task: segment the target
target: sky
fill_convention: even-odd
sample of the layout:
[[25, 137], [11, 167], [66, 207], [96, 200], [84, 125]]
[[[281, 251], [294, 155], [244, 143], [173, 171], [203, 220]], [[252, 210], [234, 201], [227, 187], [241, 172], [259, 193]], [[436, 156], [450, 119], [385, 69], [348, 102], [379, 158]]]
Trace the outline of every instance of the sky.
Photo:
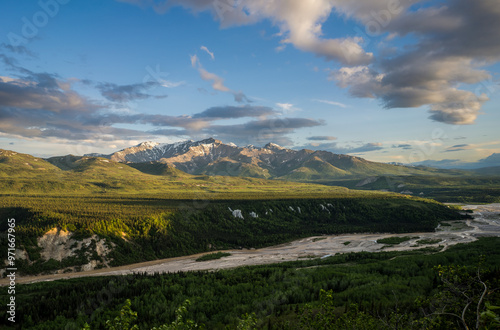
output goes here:
[[288, 148], [322, 150], [362, 157], [371, 161], [419, 164], [450, 168], [500, 166], [500, 2], [496, 0], [459, 0], [437, 1], [403, 0], [196, 0], [58, 0], [0, 2], [0, 148], [44, 157], [69, 154], [109, 153], [146, 141], [168, 143], [212, 137], [227, 143], [261, 146], [273, 142]]

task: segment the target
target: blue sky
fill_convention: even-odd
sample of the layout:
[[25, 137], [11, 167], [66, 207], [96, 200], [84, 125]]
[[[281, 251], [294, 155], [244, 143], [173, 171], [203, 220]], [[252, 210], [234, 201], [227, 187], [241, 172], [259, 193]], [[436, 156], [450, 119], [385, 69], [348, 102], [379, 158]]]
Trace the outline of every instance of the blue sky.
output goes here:
[[499, 80], [500, 64], [500, 3], [495, 0], [453, 0], [449, 1], [389, 0], [352, 1], [342, 0], [135, 0], [108, 1], [43, 0], [30, 2], [4, 1], [0, 6], [0, 148], [44, 156], [114, 151], [148, 140], [167, 142], [212, 137], [243, 146], [249, 144], [260, 146], [271, 141], [290, 148], [319, 149], [359, 156], [373, 161], [415, 163], [452, 167], [500, 165], [500, 89]]

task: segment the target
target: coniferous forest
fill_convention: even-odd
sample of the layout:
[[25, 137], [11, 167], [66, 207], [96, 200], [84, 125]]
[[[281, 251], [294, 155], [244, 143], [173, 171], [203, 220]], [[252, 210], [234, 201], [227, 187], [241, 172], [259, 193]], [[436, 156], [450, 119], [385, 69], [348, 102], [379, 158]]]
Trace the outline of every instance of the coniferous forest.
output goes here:
[[[461, 329], [465, 323], [473, 329], [478, 321], [481, 329], [494, 329], [498, 327], [500, 261], [499, 238], [484, 238], [474, 243], [456, 245], [441, 253], [432, 248], [403, 252], [359, 253], [342, 254], [327, 258], [206, 272], [185, 272], [170, 274], [117, 276], [85, 278], [20, 285], [17, 292], [19, 325], [24, 329], [82, 329], [86, 324], [93, 329], [131, 329], [134, 325], [139, 329], [150, 329], [157, 327], [164, 329], [191, 329], [204, 327], [210, 329], [382, 329], [390, 328], [407, 329]], [[6, 295], [1, 295], [1, 304], [6, 305]]]

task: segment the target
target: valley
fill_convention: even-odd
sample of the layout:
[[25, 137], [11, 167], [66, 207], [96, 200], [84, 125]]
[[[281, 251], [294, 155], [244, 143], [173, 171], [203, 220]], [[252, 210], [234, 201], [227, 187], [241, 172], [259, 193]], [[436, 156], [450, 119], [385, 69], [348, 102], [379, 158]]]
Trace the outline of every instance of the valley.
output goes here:
[[[61, 156], [44, 159], [5, 150], [0, 151], [0, 231], [7, 232], [7, 219], [16, 219], [16, 277], [22, 325], [38, 329], [33, 320], [43, 328], [82, 327], [89, 322], [92, 328], [102, 328], [111, 315], [115, 315], [126, 300], [132, 298], [132, 307], [138, 310], [141, 329], [172, 321], [183, 297], [193, 301], [197, 312], [188, 316], [212, 328], [235, 327], [247, 313], [255, 312], [258, 327], [295, 329], [287, 320], [296, 324], [310, 304], [320, 306], [323, 289], [337, 289], [335, 309], [354, 319], [345, 306], [354, 300], [365, 311], [385, 311], [395, 307], [390, 297], [394, 287], [400, 287], [405, 308], [404, 317], [419, 318], [415, 297], [432, 298], [437, 288], [436, 267], [464, 264], [469, 268], [484, 256], [488, 260], [487, 277], [492, 280], [499, 262], [498, 243], [500, 232], [499, 178], [493, 169], [488, 169], [489, 176], [471, 171], [444, 170], [369, 162], [361, 158], [307, 150], [290, 150], [271, 143], [261, 148], [249, 146], [243, 148], [209, 139], [166, 145], [148, 142], [110, 155]], [[109, 302], [92, 300], [103, 288], [114, 288]], [[216, 308], [209, 287], [220, 287], [222, 291], [216, 294], [224, 302]], [[164, 313], [150, 320], [143, 305]], [[54, 317], [46, 313], [47, 301], [59, 313]], [[0, 244], [6, 252], [7, 241], [1, 236]], [[4, 270], [1, 286], [9, 284]], [[372, 318], [372, 323], [380, 327], [380, 320]], [[82, 299], [91, 305], [77, 306]], [[2, 304], [9, 297], [0, 294]], [[161, 295], [153, 302], [148, 296]], [[35, 296], [40, 302], [28, 304]], [[168, 307], [158, 305], [168, 299]], [[374, 287], [378, 293], [368, 296]]]
[[[259, 249], [224, 250], [232, 255], [220, 259], [202, 262], [195, 261], [201, 254], [170, 259], [166, 259], [105, 269], [69, 274], [42, 275], [36, 277], [26, 276], [19, 279], [17, 283], [30, 283], [93, 276], [109, 276], [135, 274], [156, 274], [206, 270], [210, 271], [244, 266], [269, 264], [306, 259], [329, 257], [338, 254], [358, 252], [407, 251], [431, 247], [436, 248], [435, 252], [444, 251], [449, 247], [456, 244], [473, 242], [480, 237], [500, 237], [500, 204], [492, 204], [488, 205], [465, 205], [463, 209], [474, 210], [474, 219], [465, 221], [446, 221], [433, 232], [396, 234], [350, 234], [327, 236], [311, 237], [276, 246]], [[407, 241], [391, 246], [376, 241], [399, 236], [405, 236], [410, 237]], [[1, 279], [0, 285], [7, 285], [7, 279]], [[436, 241], [430, 244], [424, 241]]]

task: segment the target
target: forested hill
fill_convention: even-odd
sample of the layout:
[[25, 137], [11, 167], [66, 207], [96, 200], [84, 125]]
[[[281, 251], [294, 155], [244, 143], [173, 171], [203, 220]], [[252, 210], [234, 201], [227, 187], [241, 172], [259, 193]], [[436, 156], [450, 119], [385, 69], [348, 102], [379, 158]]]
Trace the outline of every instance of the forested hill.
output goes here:
[[[476, 324], [477, 312], [481, 315], [481, 329], [498, 329], [498, 320], [500, 264], [499, 238], [483, 238], [467, 245], [459, 244], [439, 253], [429, 248], [415, 251], [341, 254], [326, 258], [208, 272], [186, 272], [171, 274], [112, 276], [44, 282], [16, 286], [16, 300], [18, 308], [16, 322], [22, 329], [82, 329], [86, 322], [93, 329], [110, 329], [105, 324], [107, 320], [129, 320], [131, 326], [136, 325], [141, 329], [150, 329], [167, 323], [163, 329], [189, 329], [171, 325], [181, 316], [184, 323], [192, 321], [206, 325], [205, 329], [309, 329], [363, 329], [368, 330], [391, 329], [464, 329], [460, 319], [450, 314], [460, 314], [470, 300], [475, 308], [468, 308], [463, 318], [472, 327]], [[477, 304], [484, 289], [477, 279], [477, 273], [487, 285], [487, 294], [477, 308]], [[6, 310], [0, 311], [0, 327], [8, 325]], [[5, 306], [9, 297], [5, 289], [0, 296], [0, 303]], [[131, 301], [128, 312], [120, 312], [127, 299]], [[187, 299], [191, 302], [184, 311], [176, 312]], [[478, 272], [477, 262], [485, 255], [485, 262]], [[243, 327], [243, 320], [253, 320], [251, 326]], [[442, 284], [445, 279], [451, 279], [448, 287]], [[138, 313], [134, 318], [132, 311]]]
[[[271, 200], [215, 200], [211, 201], [171, 200], [149, 197], [126, 197], [66, 196], [50, 197], [34, 196], [24, 199], [14, 196], [7, 196], [2, 199], [0, 230], [6, 231], [6, 218], [17, 218], [16, 231], [18, 235], [18, 248], [23, 251], [17, 265], [20, 271], [33, 274], [61, 269], [67, 271], [79, 270], [85, 265], [90, 268], [122, 265], [149, 260], [186, 255], [207, 251], [234, 248], [255, 248], [279, 244], [299, 238], [316, 235], [358, 232], [401, 232], [433, 231], [440, 221], [457, 219], [462, 217], [455, 211], [436, 202], [386, 195], [368, 197]], [[44, 241], [58, 242], [57, 247], [65, 252], [53, 257], [48, 255]]]

